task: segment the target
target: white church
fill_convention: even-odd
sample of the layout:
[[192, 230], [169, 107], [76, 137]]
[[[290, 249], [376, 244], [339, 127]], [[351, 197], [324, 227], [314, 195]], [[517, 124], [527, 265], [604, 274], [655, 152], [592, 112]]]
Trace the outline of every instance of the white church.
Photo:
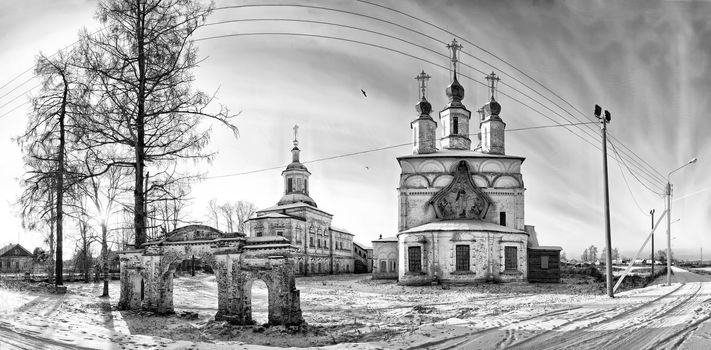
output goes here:
[[[415, 105], [419, 117], [410, 123], [413, 137], [412, 154], [397, 158], [401, 171], [399, 182], [399, 226], [396, 238], [383, 238], [373, 241], [373, 278], [396, 278], [401, 285], [414, 285], [438, 282], [525, 281], [555, 282], [559, 280], [559, 247], [543, 247], [538, 245], [534, 227], [525, 224], [524, 207], [524, 184], [521, 169], [524, 157], [505, 154], [505, 123], [500, 116], [501, 106], [495, 99], [496, 87], [499, 78], [493, 73], [486, 77], [490, 86], [490, 99], [479, 111], [479, 129], [470, 131], [471, 112], [463, 103], [464, 89], [457, 79], [457, 50], [462, 47], [455, 40], [448, 46], [451, 50], [453, 67], [452, 82], [445, 90], [449, 101], [439, 113], [439, 123], [431, 117], [432, 107], [426, 97], [426, 82], [430, 77], [423, 72], [415, 78], [420, 82], [421, 100]], [[471, 136], [476, 135], [479, 130], [478, 144], [473, 145]]]

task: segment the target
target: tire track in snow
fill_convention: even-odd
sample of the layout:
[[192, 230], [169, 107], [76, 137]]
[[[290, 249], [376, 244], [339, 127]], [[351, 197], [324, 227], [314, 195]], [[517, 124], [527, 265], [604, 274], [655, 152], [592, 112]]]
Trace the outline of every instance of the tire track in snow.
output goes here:
[[[642, 314], [656, 311], [657, 302], [672, 295], [681, 289], [685, 285], [679, 285], [674, 289], [647, 302], [627, 308], [611, 317], [602, 319], [596, 322], [592, 322], [582, 326], [574, 328], [575, 336], [569, 332], [561, 334], [553, 334], [553, 332], [564, 327], [580, 321], [584, 319], [588, 319], [619, 309], [618, 306], [596, 312], [571, 320], [551, 329], [549, 329], [508, 346], [508, 348], [515, 349], [519, 348], [528, 349], [543, 347], [550, 349], [569, 349], [578, 346], [585, 348], [606, 348], [599, 344], [591, 345], [591, 342], [610, 336], [610, 331], [599, 335], [590, 334], [586, 337], [581, 331], [589, 328], [611, 323], [638, 312]], [[661, 305], [662, 310], [661, 314], [657, 312], [653, 318], [672, 311], [681, 305], [689, 298], [677, 303], [673, 299], [671, 302]], [[671, 305], [670, 309], [664, 310], [668, 305]], [[529, 343], [535, 340], [534, 344]], [[699, 291], [697, 290], [694, 295]]]
[[[502, 327], [497, 326], [493, 327], [487, 328], [465, 334], [448, 338], [430, 342], [409, 348], [410, 349], [436, 349], [440, 350], [449, 349], [461, 349], [464, 345], [478, 339], [482, 336], [493, 331], [501, 330], [499, 329]], [[536, 315], [516, 321], [508, 325], [522, 323], [535, 319], [545, 317], [556, 316], [563, 313], [580, 308], [579, 306], [577, 307], [573, 307], [557, 309], [546, 313]], [[454, 342], [453, 344], [448, 344], [446, 343]]]

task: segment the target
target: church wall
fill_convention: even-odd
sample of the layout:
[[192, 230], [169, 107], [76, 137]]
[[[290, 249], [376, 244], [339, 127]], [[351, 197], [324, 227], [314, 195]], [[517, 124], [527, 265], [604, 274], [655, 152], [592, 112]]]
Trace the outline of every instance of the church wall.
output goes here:
[[398, 279], [398, 242], [394, 240], [392, 241], [373, 241], [373, 260], [372, 279]]
[[[481, 282], [491, 279], [503, 281], [526, 281], [528, 267], [526, 263], [527, 235], [515, 233], [483, 232], [438, 232], [399, 234], [399, 246], [398, 257], [401, 262], [398, 272], [398, 283], [405, 285], [415, 285], [428, 284], [438, 280], [442, 282]], [[468, 270], [456, 271], [456, 245], [464, 245], [469, 247], [470, 262]], [[408, 251], [408, 247], [421, 247], [421, 264], [422, 268], [420, 272], [411, 272]], [[505, 251], [506, 247], [516, 247], [516, 269], [505, 269]]]

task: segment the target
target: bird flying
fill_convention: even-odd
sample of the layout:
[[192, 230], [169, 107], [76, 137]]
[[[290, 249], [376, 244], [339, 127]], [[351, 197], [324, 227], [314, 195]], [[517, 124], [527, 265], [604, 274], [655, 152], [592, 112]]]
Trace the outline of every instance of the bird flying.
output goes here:
[[366, 92], [362, 89], [361, 90], [362, 93], [366, 98], [367, 96]]

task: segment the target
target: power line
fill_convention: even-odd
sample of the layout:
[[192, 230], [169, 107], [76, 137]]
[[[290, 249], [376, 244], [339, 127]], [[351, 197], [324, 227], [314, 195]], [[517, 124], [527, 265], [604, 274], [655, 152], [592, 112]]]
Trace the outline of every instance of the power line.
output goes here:
[[[360, 13], [346, 10], [312, 5], [290, 4], [251, 4], [249, 5], [235, 5], [216, 7], [215, 10], [234, 9], [256, 7], [290, 7], [314, 9], [342, 13], [370, 19], [392, 25], [423, 36], [440, 43], [445, 43], [434, 37], [424, 33], [391, 21]], [[459, 38], [465, 42], [485, 52], [514, 69], [535, 82], [570, 106], [588, 120], [593, 120], [559, 95], [532, 77], [502, 58], [496, 55], [492, 52], [454, 33], [429, 22], [421, 18], [416, 17], [399, 10], [365, 1], [358, 0], [359, 2], [383, 8], [398, 13], [426, 24], [446, 33]], [[464, 53], [502, 72], [509, 77], [525, 86], [563, 110], [576, 120], [581, 121], [559, 105], [518, 79], [492, 64], [466, 52]], [[638, 155], [625, 146], [625, 148], [637, 158], [642, 159]], [[622, 153], [632, 158], [624, 149]], [[591, 130], [588, 128], [581, 128], [581, 130]], [[653, 178], [656, 176], [647, 174]], [[658, 173], [656, 169], [651, 169]], [[587, 132], [585, 133], [590, 136]]]
[[[621, 165], [622, 161], [618, 160], [617, 162], [619, 170], [622, 175], [625, 184], [627, 188], [629, 193], [633, 200], [637, 208], [645, 215], [647, 215], [647, 212], [641, 208], [641, 207], [637, 201], [630, 187], [623, 170]], [[609, 144], [611, 145], [614, 152], [620, 159], [619, 155], [616, 148], [613, 143], [608, 141]]]
[[[662, 196], [665, 194], [655, 191], [650, 188], [637, 178], [635, 174], [632, 172], [624, 161], [622, 161], [622, 163], [636, 180], [646, 188], [653, 193]], [[623, 172], [623, 179], [624, 179], [628, 189], [633, 198], [635, 203], [640, 210], [644, 213], [646, 212], [639, 206], [639, 205], [634, 197], [625, 177]], [[613, 142], [607, 141], [611, 145], [614, 152], [618, 157], [620, 160], [619, 154]], [[618, 166], [620, 162], [618, 159]], [[621, 167], [620, 170], [622, 171]]]
[[[425, 62], [437, 67], [447, 70], [449, 68], [444, 66], [423, 58], [395, 49], [381, 45], [371, 43], [352, 39], [316, 34], [285, 32], [251, 32], [249, 33], [238, 33], [212, 36], [195, 39], [194, 41], [200, 41], [224, 38], [230, 37], [249, 36], [281, 35], [288, 36], [312, 37], [336, 40], [359, 44], [378, 48], [401, 54], [411, 58]], [[519, 103], [555, 123], [560, 124], [559, 122], [524, 102], [504, 92], [500, 91], [499, 93]], [[594, 144], [587, 139], [575, 133], [570, 129], [565, 129], [577, 136], [587, 143], [599, 150], [601, 149], [599, 145]], [[485, 86], [487, 85], [464, 74], [459, 75], [473, 81], [478, 84]], [[638, 170], [642, 172], [645, 170]]]
[[[348, 157], [358, 155], [376, 152], [400, 147], [407, 146], [411, 146], [412, 142], [398, 144], [360, 151], [348, 153], [301, 162], [302, 164], [306, 164]], [[204, 179], [212, 179], [230, 177], [256, 173], [273, 170], [282, 169], [288, 165], [281, 165], [272, 167], [243, 172], [221, 175], [205, 177]], [[527, 127], [517, 128], [505, 130], [507, 132], [542, 129], [547, 128], [564, 127], [576, 125], [580, 125], [580, 123], [576, 123], [574, 124], [564, 124], [546, 125]], [[466, 136], [473, 136], [478, 135], [481, 133], [471, 133]]]

